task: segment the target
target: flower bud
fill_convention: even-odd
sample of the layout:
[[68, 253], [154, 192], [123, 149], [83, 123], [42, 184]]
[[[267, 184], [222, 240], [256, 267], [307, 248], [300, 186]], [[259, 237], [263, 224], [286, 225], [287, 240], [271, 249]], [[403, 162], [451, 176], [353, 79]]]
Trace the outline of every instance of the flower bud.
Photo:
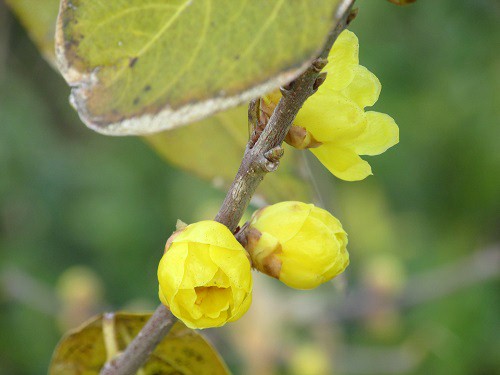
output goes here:
[[251, 267], [244, 248], [235, 238], [227, 227], [215, 221], [202, 221], [190, 225], [174, 233], [167, 243], [166, 249], [158, 267], [159, 295], [161, 302], [169, 308], [173, 314], [191, 328], [205, 328], [222, 326], [227, 322], [239, 319], [250, 307], [252, 286]]
[[317, 141], [311, 133], [302, 127], [293, 125], [290, 129], [285, 138], [285, 142], [295, 148], [299, 149], [303, 149], [319, 147], [322, 143]]
[[347, 235], [339, 221], [327, 211], [310, 204], [292, 201], [287, 201], [263, 208], [255, 212], [247, 229], [246, 248], [250, 255], [254, 267], [260, 271], [278, 279], [289, 286], [298, 289], [312, 289], [329, 280], [344, 271], [349, 263], [349, 256], [346, 249], [347, 241]]

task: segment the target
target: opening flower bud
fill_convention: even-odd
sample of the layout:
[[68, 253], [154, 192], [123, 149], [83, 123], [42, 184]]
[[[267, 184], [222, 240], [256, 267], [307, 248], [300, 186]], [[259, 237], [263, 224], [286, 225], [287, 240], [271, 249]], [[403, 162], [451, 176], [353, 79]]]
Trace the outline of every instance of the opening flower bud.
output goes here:
[[312, 289], [329, 280], [344, 271], [349, 263], [349, 256], [346, 248], [347, 242], [347, 235], [339, 221], [327, 211], [310, 204], [293, 201], [287, 201], [263, 208], [255, 212], [246, 231], [246, 248], [256, 269], [278, 279], [290, 287], [298, 289]]
[[312, 134], [302, 127], [293, 125], [290, 129], [285, 139], [285, 142], [295, 148], [299, 149], [303, 149], [319, 147], [321, 144], [321, 142], [316, 141]]
[[181, 320], [190, 328], [205, 328], [222, 326], [227, 322], [239, 319], [250, 307], [252, 286], [251, 267], [244, 248], [235, 238], [227, 227], [215, 221], [202, 221], [189, 225], [181, 230], [174, 233], [175, 237], [167, 242], [167, 246], [158, 267], [159, 295], [161, 302], [169, 308], [175, 316]]

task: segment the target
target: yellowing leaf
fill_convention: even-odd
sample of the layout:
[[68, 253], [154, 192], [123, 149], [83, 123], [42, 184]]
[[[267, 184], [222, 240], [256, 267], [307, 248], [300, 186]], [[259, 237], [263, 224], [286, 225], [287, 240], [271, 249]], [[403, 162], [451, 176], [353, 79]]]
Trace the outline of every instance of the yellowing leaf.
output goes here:
[[[137, 334], [149, 318], [151, 314], [137, 314], [116, 313], [101, 315], [89, 321], [77, 329], [67, 334], [58, 345], [53, 355], [49, 370], [49, 375], [77, 375], [84, 374], [89, 375], [98, 374], [103, 365], [126, 347]], [[141, 375], [166, 374], [192, 374], [225, 375], [230, 373], [213, 347], [199, 334], [178, 322], [174, 326], [170, 332], [157, 347], [142, 369]]]
[[[148, 143], [169, 162], [198, 176], [213, 183], [218, 187], [227, 188], [235, 175], [245, 148], [248, 136], [247, 125], [247, 111], [246, 106], [241, 106], [218, 113], [211, 117], [192, 124], [188, 127], [182, 127], [152, 135], [146, 136]], [[292, 200], [311, 201], [311, 194], [309, 186], [299, 174], [301, 162], [300, 153], [291, 148], [287, 148], [278, 171], [267, 176], [259, 187], [258, 192], [268, 203], [275, 203], [285, 200]], [[10, 6], [20, 18], [23, 24], [36, 41], [40, 50], [47, 46], [46, 50], [48, 59], [54, 59], [53, 50], [49, 48], [54, 44], [53, 31], [57, 16], [57, 0], [7, 0]]]
[[6, 0], [7, 5], [9, 5], [13, 11], [20, 20], [23, 25], [28, 31], [31, 37], [44, 56], [49, 62], [53, 63], [55, 54], [54, 47], [55, 22], [60, 2], [59, 0]]
[[220, 110], [245, 102], [289, 81], [301, 71], [322, 46], [328, 32], [335, 22], [335, 11], [339, 0], [315, 0], [314, 4], [301, 0], [145, 0], [117, 1], [87, 0], [63, 0], [57, 26], [56, 41], [58, 64], [64, 77], [73, 88], [71, 98], [83, 121], [96, 131], [114, 135], [153, 133], [198, 120]]
[[[227, 188], [235, 176], [245, 149], [248, 138], [247, 119], [247, 106], [239, 106], [226, 111], [220, 112], [209, 118], [192, 124], [187, 127], [182, 127], [147, 136], [145, 138], [159, 154], [171, 163], [183, 169], [191, 172], [206, 180], [211, 181], [218, 187]], [[285, 200], [293, 200], [310, 201], [311, 195], [308, 184], [299, 176], [300, 152], [288, 147], [276, 173], [269, 173], [256, 191], [269, 203], [275, 203]]]

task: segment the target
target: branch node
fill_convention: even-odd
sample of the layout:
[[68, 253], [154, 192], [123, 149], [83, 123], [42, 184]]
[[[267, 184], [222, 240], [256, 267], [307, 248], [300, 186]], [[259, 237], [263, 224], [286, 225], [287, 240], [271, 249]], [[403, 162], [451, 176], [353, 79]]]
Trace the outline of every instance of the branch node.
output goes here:
[[348, 26], [357, 16], [359, 12], [359, 8], [353, 8], [350, 12], [347, 18], [346, 22], [346, 26]]
[[292, 91], [293, 91], [293, 87], [294, 81], [292, 81], [290, 82], [284, 86], [280, 87], [280, 91], [283, 97], [288, 96], [289, 96]]
[[259, 167], [265, 172], [272, 172], [276, 171], [279, 166], [279, 159], [284, 155], [284, 150], [281, 146], [277, 146], [265, 152], [262, 156], [258, 158], [256, 162]]
[[272, 162], [267, 160], [266, 159], [262, 165], [265, 171], [269, 173], [273, 172], [277, 170], [279, 166], [279, 162]]
[[313, 84], [313, 91], [316, 92], [320, 86], [324, 83], [327, 77], [327, 72], [321, 72], [316, 79]]
[[264, 157], [270, 162], [275, 163], [279, 162], [280, 158], [284, 155], [284, 151], [283, 147], [279, 146], [277, 146], [273, 148], [264, 153]]
[[312, 66], [314, 70], [318, 73], [325, 67], [328, 62], [328, 59], [326, 58], [319, 57], [312, 62]]

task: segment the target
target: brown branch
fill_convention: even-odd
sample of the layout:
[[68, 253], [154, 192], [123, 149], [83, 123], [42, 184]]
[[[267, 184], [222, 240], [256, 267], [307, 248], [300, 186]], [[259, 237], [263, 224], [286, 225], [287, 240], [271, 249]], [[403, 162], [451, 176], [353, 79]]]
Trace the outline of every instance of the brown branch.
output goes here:
[[[349, 21], [349, 16], [354, 0], [342, 0], [337, 9], [334, 20], [336, 27], [332, 29], [321, 52], [309, 67], [298, 77], [281, 91], [283, 95], [267, 124], [256, 141], [251, 139], [247, 145], [241, 165], [216, 217], [215, 220], [225, 225], [234, 232], [257, 187], [267, 173], [276, 170], [282, 153], [281, 145], [296, 116], [306, 99], [316, 91], [324, 78], [320, 76], [321, 69], [325, 66], [330, 49], [338, 36], [344, 29]], [[105, 365], [101, 371], [101, 375], [130, 375], [135, 374], [177, 320], [165, 306], [160, 305], [138, 335], [121, 355]]]

